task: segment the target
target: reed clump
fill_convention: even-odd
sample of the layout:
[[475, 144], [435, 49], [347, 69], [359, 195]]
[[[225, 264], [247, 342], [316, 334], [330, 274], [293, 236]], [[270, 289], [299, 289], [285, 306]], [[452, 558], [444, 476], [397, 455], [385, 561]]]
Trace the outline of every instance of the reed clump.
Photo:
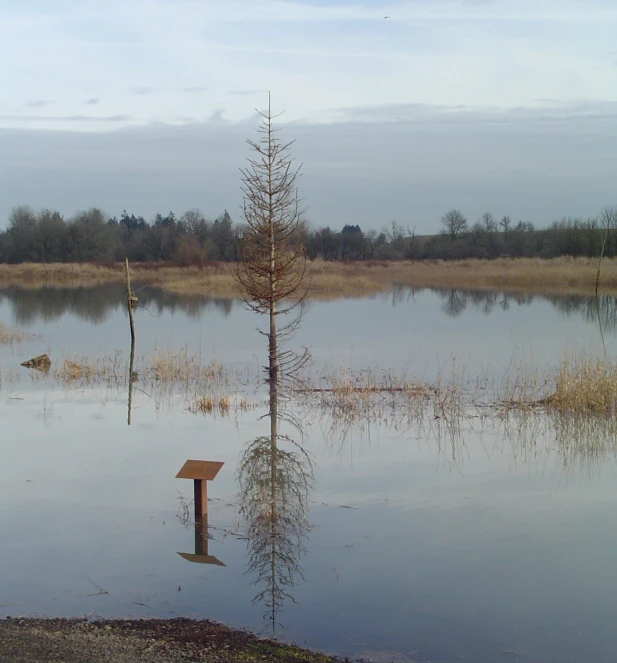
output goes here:
[[53, 368], [50, 374], [57, 382], [68, 386], [77, 384], [83, 386], [103, 383], [109, 386], [121, 384], [125, 378], [125, 364], [121, 351], [111, 355], [105, 355], [94, 359], [86, 355], [74, 355], [59, 362], [52, 364]]
[[221, 397], [217, 400], [216, 398], [209, 396], [200, 396], [196, 397], [193, 403], [189, 407], [189, 411], [195, 413], [212, 414], [218, 411], [220, 414], [225, 415], [229, 413], [231, 406], [231, 399], [226, 395]]
[[617, 395], [617, 365], [614, 361], [591, 356], [584, 352], [579, 354], [565, 357], [560, 364], [555, 375], [555, 391], [547, 397], [546, 403], [549, 408], [563, 412], [582, 412], [615, 414]]
[[257, 403], [243, 396], [233, 397], [225, 394], [220, 396], [212, 395], [205, 396], [203, 395], [196, 395], [188, 407], [189, 411], [195, 414], [199, 413], [206, 415], [220, 414], [222, 416], [228, 416], [232, 411], [237, 412], [245, 412], [259, 407]]

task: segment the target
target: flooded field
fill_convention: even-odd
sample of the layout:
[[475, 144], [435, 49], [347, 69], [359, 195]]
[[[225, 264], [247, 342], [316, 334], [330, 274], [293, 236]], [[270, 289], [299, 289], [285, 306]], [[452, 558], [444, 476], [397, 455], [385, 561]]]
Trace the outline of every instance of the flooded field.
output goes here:
[[[0, 525], [0, 615], [168, 617], [177, 615], [211, 619], [341, 655], [379, 661], [431, 661], [607, 663], [617, 660], [614, 625], [617, 597], [614, 552], [617, 548], [617, 429], [614, 414], [580, 417], [488, 407], [483, 384], [499, 385], [507, 368], [520, 361], [532, 366], [555, 367], [566, 352], [616, 356], [615, 298], [519, 296], [494, 292], [398, 290], [371, 298], [308, 303], [302, 324], [289, 345], [309, 348], [313, 361], [308, 371], [316, 385], [333, 365], [356, 371], [402, 371], [428, 385], [456, 371], [470, 386], [470, 400], [453, 418], [439, 413], [431, 400], [412, 413], [385, 395], [369, 413], [346, 415], [305, 395], [287, 398], [275, 436], [259, 368], [266, 362], [266, 341], [256, 330], [263, 321], [232, 300], [181, 296], [146, 288], [138, 292], [140, 306], [135, 312], [138, 381], [132, 383], [130, 412], [127, 374], [130, 338], [122, 286], [111, 285], [94, 289], [0, 290], [0, 324], [23, 333], [0, 346]], [[174, 478], [188, 458], [225, 463], [209, 487], [208, 521], [194, 528], [192, 481]], [[47, 352], [53, 363], [47, 375], [20, 367], [22, 360]]]

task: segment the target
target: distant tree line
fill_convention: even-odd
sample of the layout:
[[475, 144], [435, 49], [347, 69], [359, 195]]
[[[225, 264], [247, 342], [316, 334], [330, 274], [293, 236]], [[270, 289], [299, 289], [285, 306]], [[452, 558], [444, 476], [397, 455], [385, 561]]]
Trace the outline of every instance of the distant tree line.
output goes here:
[[[105, 262], [122, 260], [127, 257], [134, 262], [164, 261], [184, 265], [202, 265], [211, 261], [236, 261], [245, 227], [233, 222], [227, 210], [213, 219], [208, 219], [197, 209], [188, 210], [179, 218], [171, 211], [165, 216], [158, 213], [152, 222], [124, 211], [120, 217], [109, 217], [97, 208], [82, 211], [67, 219], [58, 211], [46, 209], [36, 212], [25, 205], [12, 209], [6, 230], [0, 232], [0, 263], [38, 262]], [[531, 222], [514, 221], [508, 216], [496, 217], [486, 212], [472, 225], [460, 210], [451, 210], [442, 217], [439, 232], [434, 235], [417, 236], [414, 228], [394, 222], [381, 230], [362, 230], [359, 225], [346, 224], [340, 231], [325, 227], [314, 229], [305, 224], [300, 236], [309, 258], [331, 261], [371, 260], [494, 258], [502, 256], [520, 257], [599, 256], [604, 243], [604, 256], [617, 256], [617, 207], [605, 209], [594, 219], [564, 218], [543, 229], [536, 229]]]

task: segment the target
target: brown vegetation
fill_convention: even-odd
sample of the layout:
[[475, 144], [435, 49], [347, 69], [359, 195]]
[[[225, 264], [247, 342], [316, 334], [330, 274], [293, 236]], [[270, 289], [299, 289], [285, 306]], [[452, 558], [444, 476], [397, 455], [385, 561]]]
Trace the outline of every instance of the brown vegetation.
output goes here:
[[615, 414], [617, 395], [617, 365], [611, 360], [592, 357], [585, 353], [565, 357], [559, 366], [555, 379], [556, 390], [547, 400], [547, 404], [550, 408], [565, 412], [585, 412]]
[[[597, 273], [597, 259], [563, 257], [548, 260], [537, 258], [502, 259], [490, 260], [376, 262], [372, 261], [344, 262], [329, 262], [317, 260], [308, 263], [309, 298], [331, 298], [364, 296], [388, 290], [395, 286], [482, 289], [555, 293], [593, 294]], [[212, 263], [199, 267], [181, 267], [163, 263], [136, 263], [132, 268], [133, 280], [138, 283], [146, 283], [181, 293], [198, 293], [221, 297], [240, 297], [240, 287], [234, 279], [234, 263]], [[28, 287], [55, 286], [94, 286], [102, 283], [123, 282], [123, 263], [93, 264], [43, 264], [25, 263], [14, 265], [0, 264], [0, 286], [14, 284]], [[617, 259], [603, 259], [600, 292], [617, 294]]]
[[32, 338], [34, 336], [16, 328], [7, 327], [0, 323], [0, 345], [7, 345], [18, 344], [28, 338]]

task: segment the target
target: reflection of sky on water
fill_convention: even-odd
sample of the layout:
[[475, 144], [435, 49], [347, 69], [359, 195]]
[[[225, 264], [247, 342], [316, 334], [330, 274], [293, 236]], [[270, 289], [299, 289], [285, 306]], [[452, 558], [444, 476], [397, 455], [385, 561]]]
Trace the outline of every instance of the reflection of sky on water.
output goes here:
[[[358, 367], [405, 368], [417, 375], [431, 377], [438, 367], [449, 365], [451, 355], [456, 356], [459, 365], [474, 373], [488, 370], [497, 376], [514, 356], [553, 364], [567, 348], [584, 346], [596, 350], [601, 349], [601, 335], [596, 321], [594, 301], [580, 296], [548, 297], [462, 291], [415, 292], [400, 289], [369, 299], [341, 300], [329, 302], [308, 301], [306, 315], [294, 341], [295, 346], [309, 346], [318, 369], [328, 362], [337, 361]], [[200, 297], [188, 297], [146, 288], [139, 293], [141, 307], [135, 313], [139, 354], [157, 346], [183, 348], [201, 352], [206, 360], [213, 358], [226, 363], [257, 363], [263, 351], [262, 337], [254, 331], [261, 322], [238, 302]], [[25, 327], [42, 335], [34, 351], [113, 353], [128, 341], [128, 329], [121, 286], [113, 285], [91, 291], [24, 291], [13, 288], [0, 291], [0, 323]], [[615, 297], [602, 298], [601, 318], [608, 352], [615, 350], [614, 319]]]
[[[617, 543], [617, 494], [614, 426], [580, 429], [580, 435], [596, 435], [595, 457], [565, 453], [557, 437], [571, 432], [560, 423], [541, 420], [538, 426], [473, 419], [463, 422], [461, 434], [432, 422], [410, 428], [375, 425], [369, 435], [354, 430], [325, 437], [330, 422], [312, 416], [304, 421], [302, 442], [314, 461], [315, 481], [309, 495], [308, 531], [301, 560], [302, 574], [280, 613], [278, 636], [347, 655], [383, 650], [405, 653], [420, 650], [420, 660], [458, 660], [459, 656], [481, 663], [512, 659], [506, 651], [518, 651], [526, 662], [616, 661], [613, 633], [617, 588], [613, 558]], [[265, 631], [263, 605], [254, 604], [256, 573], [247, 573], [247, 541], [240, 511], [238, 466], [248, 442], [269, 432], [260, 410], [225, 419], [189, 414], [181, 397], [173, 407], [156, 407], [139, 388], [135, 390], [131, 427], [127, 427], [125, 390], [50, 388], [37, 380], [33, 391], [24, 368], [21, 381], [11, 384], [6, 371], [41, 350], [128, 352], [129, 333], [122, 302], [112, 293], [104, 316], [83, 315], [79, 303], [57, 314], [19, 313], [43, 339], [0, 350], [3, 380], [0, 392], [0, 530], [0, 605], [0, 615], [195, 616]], [[492, 300], [457, 292], [457, 316], [443, 314], [454, 295], [424, 291], [402, 301], [400, 294], [327, 303], [311, 302], [293, 346], [309, 345], [318, 365], [335, 358], [360, 366], [401, 367], [429, 371], [453, 352], [475, 371], [490, 363], [501, 369], [516, 350], [553, 362], [567, 345], [599, 345], [599, 332], [581, 312], [587, 304], [550, 303], [541, 299], [487, 309]], [[264, 340], [254, 332], [257, 320], [237, 304], [191, 308], [167, 295], [147, 301], [149, 311], [137, 311], [138, 354], [158, 344], [202, 349], [204, 357], [242, 363], [264, 356]], [[225, 567], [191, 564], [176, 554], [193, 548], [195, 534], [178, 520], [179, 496], [192, 497], [191, 483], [173, 478], [188, 457], [226, 462], [210, 489], [210, 553], [225, 563]], [[0, 297], [0, 321], [15, 325], [16, 298]], [[96, 596], [98, 585], [110, 593]]]
[[[303, 576], [281, 613], [279, 636], [348, 655], [385, 649], [408, 653], [419, 649], [427, 659], [454, 660], [460, 655], [481, 663], [499, 660], [502, 651], [522, 651], [527, 661], [614, 661], [613, 619], [617, 605], [613, 555], [617, 541], [617, 464], [612, 453], [591, 468], [563, 467], [564, 460], [553, 448], [550, 429], [530, 429], [521, 439], [505, 437], [503, 428], [489, 424], [466, 426], [462, 438], [441, 437], [441, 448], [419, 428], [395, 431], [384, 425], [373, 430], [370, 438], [350, 435], [345, 442], [324, 439], [320, 421], [304, 422], [304, 443], [314, 459], [316, 481], [310, 496], [310, 529], [302, 561]], [[241, 415], [238, 420], [195, 416], [181, 408], [157, 410], [140, 391], [136, 393], [132, 427], [126, 427], [126, 394], [98, 390], [69, 392], [58, 389], [46, 392], [15, 391], [0, 400], [1, 450], [4, 460], [0, 467], [0, 521], [2, 525], [0, 603], [27, 603], [0, 608], [0, 615], [35, 614], [207, 617], [264, 631], [263, 606], [253, 604], [255, 579], [247, 570], [247, 548], [239, 515], [237, 466], [248, 441], [269, 431], [261, 410]], [[226, 462], [210, 489], [210, 552], [226, 564], [225, 568], [188, 563], [176, 554], [193, 548], [193, 532], [180, 523], [178, 494], [191, 498], [191, 483], [173, 478], [187, 458], [206, 458]], [[85, 597], [98, 591], [94, 582], [110, 594]]]

